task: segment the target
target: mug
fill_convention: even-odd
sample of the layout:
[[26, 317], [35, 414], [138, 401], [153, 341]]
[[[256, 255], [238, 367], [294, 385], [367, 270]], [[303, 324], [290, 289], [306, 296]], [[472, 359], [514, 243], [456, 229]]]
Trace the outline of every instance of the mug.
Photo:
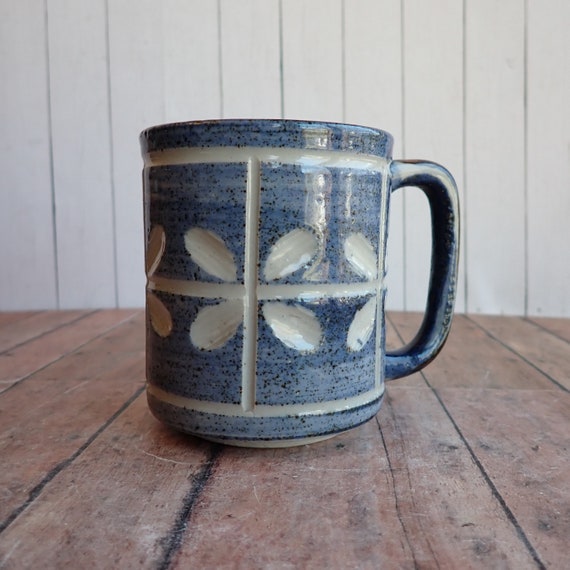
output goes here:
[[[253, 447], [278, 447], [310, 443], [341, 433], [371, 419], [380, 409], [386, 381], [408, 375], [428, 364], [441, 350], [450, 329], [455, 296], [459, 241], [458, 197], [455, 182], [447, 170], [431, 162], [392, 160], [393, 136], [381, 130], [353, 125], [308, 121], [243, 119], [187, 122], [151, 127], [141, 133], [146, 244], [147, 308], [146, 364], [148, 406], [157, 419], [177, 429], [213, 441]], [[410, 344], [395, 352], [385, 352], [385, 263], [391, 193], [403, 186], [421, 187], [429, 201], [433, 235], [431, 269], [427, 306], [420, 330]]]

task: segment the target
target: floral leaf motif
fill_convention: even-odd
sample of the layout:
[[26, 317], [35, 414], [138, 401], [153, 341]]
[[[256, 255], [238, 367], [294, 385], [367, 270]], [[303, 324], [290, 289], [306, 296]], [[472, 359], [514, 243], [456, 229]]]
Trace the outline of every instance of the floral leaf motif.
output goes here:
[[263, 305], [262, 311], [265, 319], [271, 328], [275, 336], [287, 346], [296, 350], [303, 352], [313, 352], [317, 350], [322, 338], [322, 332], [320, 324], [315, 314], [311, 311], [299, 305], [290, 305], [280, 302], [269, 302]]
[[350, 350], [355, 351], [361, 350], [366, 344], [370, 338], [373, 332], [376, 315], [376, 310], [377, 304], [376, 297], [372, 297], [362, 308], [357, 311], [349, 328], [347, 338], [347, 345]]
[[146, 301], [152, 327], [158, 335], [164, 338], [168, 336], [171, 333], [173, 325], [171, 316], [168, 310], [160, 299], [153, 292], [147, 292]]
[[160, 225], [158, 225], [153, 227], [150, 232], [146, 250], [145, 263], [146, 273], [148, 277], [152, 276], [155, 272], [159, 264], [165, 249], [166, 239], [164, 228]]
[[365, 237], [362, 233], [353, 233], [345, 240], [344, 247], [344, 254], [347, 260], [356, 273], [362, 277], [369, 279], [376, 279], [377, 275], [377, 256], [373, 246]]
[[318, 252], [318, 242], [316, 237], [312, 232], [305, 229], [295, 229], [280, 238], [271, 248], [265, 264], [264, 275], [267, 281], [275, 280], [284, 277], [293, 273], [313, 260]]
[[222, 347], [227, 341], [233, 337], [242, 321], [243, 315], [243, 302], [240, 300], [230, 300], [217, 305], [213, 305], [202, 308], [195, 319], [190, 328], [190, 338], [192, 342], [197, 348], [210, 351]]
[[186, 232], [184, 239], [186, 249], [195, 263], [201, 268], [209, 274], [226, 282], [235, 282], [237, 277], [237, 270], [233, 255], [229, 250], [221, 238], [213, 232], [200, 228], [192, 228]]

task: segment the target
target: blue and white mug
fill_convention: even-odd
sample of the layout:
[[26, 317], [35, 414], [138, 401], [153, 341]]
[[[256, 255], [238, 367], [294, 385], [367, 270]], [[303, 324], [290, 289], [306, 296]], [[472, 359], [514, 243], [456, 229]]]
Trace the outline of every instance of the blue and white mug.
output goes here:
[[[147, 395], [150, 409], [159, 420], [182, 431], [211, 440], [237, 445], [273, 447], [315, 442], [366, 422], [378, 412], [384, 395], [384, 382], [419, 370], [437, 355], [449, 333], [455, 296], [459, 240], [458, 197], [452, 175], [435, 163], [392, 160], [392, 135], [380, 130], [345, 124], [281, 120], [217, 120], [160, 125], [141, 133], [145, 216], [147, 292]], [[385, 264], [390, 193], [403, 186], [419, 186], [430, 203], [433, 233], [431, 272], [426, 313], [418, 334], [410, 344], [393, 354], [385, 350]]]

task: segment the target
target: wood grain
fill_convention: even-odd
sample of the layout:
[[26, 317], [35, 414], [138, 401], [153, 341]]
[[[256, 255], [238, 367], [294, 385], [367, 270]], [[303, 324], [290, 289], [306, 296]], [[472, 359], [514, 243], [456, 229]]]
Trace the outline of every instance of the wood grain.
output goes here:
[[[457, 317], [445, 351], [419, 374], [389, 384], [385, 401], [378, 417], [346, 433], [314, 445], [272, 450], [234, 448], [202, 442], [164, 427], [151, 416], [142, 393], [144, 376], [144, 317], [141, 312], [114, 326], [121, 313], [102, 311], [57, 326], [20, 344], [16, 355], [47, 354], [50, 343], [61, 335], [61, 356], [0, 395], [0, 535], [0, 567], [10, 569], [43, 567], [208, 568], [564, 568], [567, 556], [567, 537], [570, 531], [570, 498], [568, 487], [570, 393], [541, 369], [558, 362], [556, 347], [567, 341], [528, 320], [500, 317]], [[390, 313], [386, 344], [393, 349], [415, 334], [421, 314]], [[531, 352], [533, 334], [550, 362]], [[68, 343], [73, 329], [86, 343], [74, 349]], [[559, 378], [564, 360], [548, 371]], [[36, 315], [10, 321], [15, 325], [36, 319]]]
[[83, 317], [87, 315], [89, 311], [81, 310], [79, 311], [52, 311], [40, 312], [33, 314], [21, 319], [15, 319], [14, 315], [19, 313], [9, 313], [13, 316], [2, 323], [0, 326], [0, 354], [30, 340], [38, 337]]
[[[538, 389], [552, 389], [552, 383], [547, 377], [535, 368], [522, 360], [502, 344], [490, 336], [483, 330], [464, 316], [456, 314], [449, 338], [441, 353], [425, 370], [424, 376], [429, 380], [430, 385], [436, 388], [451, 387], [463, 387], [471, 389], [483, 388]], [[417, 314], [411, 320], [401, 313], [395, 313], [391, 318], [397, 329], [408, 340], [417, 330], [419, 319]], [[469, 344], [465, 345], [467, 337]]]
[[570, 343], [570, 319], [556, 318], [534, 317], [529, 319], [529, 321], [534, 323], [555, 335], [564, 340]]
[[471, 319], [496, 339], [542, 372], [555, 383], [561, 385], [570, 391], [570, 343], [538, 327], [534, 324], [523, 319], [516, 318], [508, 319], [492, 316], [472, 316]]
[[557, 390], [461, 390], [444, 388], [438, 391], [443, 402], [504, 503], [525, 538], [536, 552], [535, 557], [547, 568], [563, 568], [567, 561], [567, 538], [570, 531], [570, 497], [568, 491], [568, 478], [570, 438], [568, 428], [570, 421], [570, 394]]
[[[177, 530], [177, 519], [184, 514], [184, 506], [190, 502], [202, 470], [210, 454], [208, 445], [164, 428], [150, 416], [144, 396], [140, 396], [56, 476], [47, 483], [38, 497], [0, 537], [0, 553], [7, 553], [2, 560], [4, 568], [32, 567], [59, 568], [80, 566], [103, 570], [112, 566], [126, 568], [157, 568], [166, 557], [171, 546], [172, 532]], [[42, 549], [30, 549], [21, 536], [45, 537]]]
[[0, 506], [0, 521], [4, 524], [25, 502], [30, 492], [88, 441], [137, 389], [142, 388], [144, 377], [142, 315], [113, 329], [105, 336], [94, 341], [47, 367], [0, 395], [0, 447], [4, 458], [9, 458], [10, 470], [0, 470], [0, 485], [4, 496]]
[[[226, 567], [229, 560], [237, 567], [284, 567], [379, 568], [387, 558], [392, 567], [453, 567], [487, 568], [491, 560], [502, 559], [513, 566], [523, 567], [532, 563], [530, 555], [520, 547], [516, 532], [462, 445], [460, 439], [429, 390], [424, 388], [418, 395], [416, 390], [392, 389], [386, 407], [380, 414], [381, 435], [375, 422], [319, 445], [293, 450], [257, 452], [227, 449], [222, 456], [189, 525], [188, 533], [173, 566], [181, 569], [192, 563], [200, 567]], [[485, 524], [490, 515], [495, 522], [492, 529]]]
[[102, 311], [87, 314], [82, 318], [63, 325], [50, 332], [43, 335], [13, 349], [0, 354], [0, 392], [41, 368], [57, 360], [124, 321], [133, 315], [135, 311], [122, 310]]

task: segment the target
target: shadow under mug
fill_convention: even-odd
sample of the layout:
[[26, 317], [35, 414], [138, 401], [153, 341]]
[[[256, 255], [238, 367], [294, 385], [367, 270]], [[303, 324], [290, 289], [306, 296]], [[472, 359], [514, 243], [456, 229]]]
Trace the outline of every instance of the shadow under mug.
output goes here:
[[[459, 242], [459, 213], [456, 183], [445, 168], [430, 162], [392, 160], [392, 135], [381, 130], [345, 124], [282, 120], [219, 120], [170, 124], [149, 128], [141, 133], [146, 244], [147, 304], [147, 396], [150, 409], [159, 420], [177, 429], [211, 440], [254, 447], [273, 447], [302, 444], [320, 440], [362, 424], [378, 413], [384, 393], [384, 381], [412, 374], [436, 357], [449, 333], [455, 296]], [[410, 344], [393, 353], [385, 350], [385, 263], [391, 193], [403, 186], [419, 186], [428, 198], [432, 228], [432, 260], [427, 306], [421, 327]]]

